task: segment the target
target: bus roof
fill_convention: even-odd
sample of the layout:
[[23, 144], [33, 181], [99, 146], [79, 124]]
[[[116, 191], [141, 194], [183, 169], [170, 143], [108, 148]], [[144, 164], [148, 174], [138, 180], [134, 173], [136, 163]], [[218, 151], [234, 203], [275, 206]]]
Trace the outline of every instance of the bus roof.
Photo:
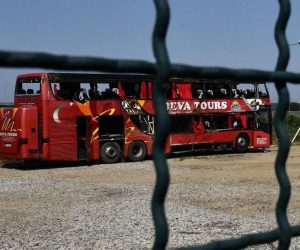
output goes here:
[[[111, 80], [116, 81], [121, 80], [130, 82], [134, 82], [137, 80], [144, 81], [142, 80], [152, 81], [155, 79], [155, 75], [143, 74], [135, 74], [129, 73], [131, 74], [117, 73], [71, 73], [49, 72], [42, 72], [38, 73], [31, 73], [21, 74], [17, 76], [17, 78], [40, 77], [47, 75], [51, 81], [63, 81], [74, 80], [75, 77], [78, 80]], [[239, 83], [233, 80], [223, 79], [213, 79], [191, 78], [183, 78], [171, 77], [169, 81], [180, 82], [193, 82], [216, 83], [214, 84], [221, 83]], [[253, 81], [244, 81], [241, 83], [253, 83]], [[263, 81], [259, 82], [260, 81], [254, 81], [257, 83], [264, 83]]]

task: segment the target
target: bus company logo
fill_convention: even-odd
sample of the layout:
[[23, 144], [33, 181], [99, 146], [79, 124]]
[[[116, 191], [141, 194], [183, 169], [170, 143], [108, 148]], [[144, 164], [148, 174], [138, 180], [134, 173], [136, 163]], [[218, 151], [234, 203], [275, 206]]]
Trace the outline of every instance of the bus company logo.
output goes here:
[[249, 99], [248, 102], [252, 108], [253, 107], [254, 107], [258, 105], [263, 105], [263, 103], [261, 99]]
[[268, 138], [257, 138], [257, 144], [260, 145], [266, 145], [268, 140], [266, 139]]
[[168, 102], [166, 103], [168, 112], [169, 111], [183, 111], [202, 110], [223, 110], [227, 109], [227, 102], [225, 101], [205, 101], [199, 102], [201, 101], [188, 102], [184, 101], [182, 102], [178, 101], [180, 102]]
[[16, 137], [17, 135], [17, 133], [15, 132], [0, 132], [0, 136], [9, 137]]
[[237, 101], [233, 101], [232, 105], [231, 106], [231, 110], [234, 111], [241, 111], [241, 107]]
[[[15, 128], [15, 124], [14, 117], [17, 110], [18, 109], [14, 109], [12, 112], [10, 111], [5, 112], [4, 114], [1, 112], [2, 113], [0, 119], [0, 128], [1, 130], [7, 132], [5, 131], [13, 132], [17, 131], [21, 131], [21, 129], [19, 129]], [[7, 135], [1, 134], [1, 136], [14, 136], [14, 134], [10, 133], [5, 134]]]

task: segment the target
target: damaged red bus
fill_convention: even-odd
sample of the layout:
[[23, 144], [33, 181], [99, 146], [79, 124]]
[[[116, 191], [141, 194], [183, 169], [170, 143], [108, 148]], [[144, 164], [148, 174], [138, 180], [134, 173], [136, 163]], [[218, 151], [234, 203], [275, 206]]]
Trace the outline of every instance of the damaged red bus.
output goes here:
[[[19, 75], [16, 82], [14, 104], [10, 107], [6, 106], [0, 107], [0, 159], [38, 159], [48, 161], [101, 161], [105, 163], [114, 163], [121, 160], [140, 161], [151, 155], [153, 139], [155, 132], [154, 110], [152, 102], [152, 87], [153, 77], [148, 75], [118, 74], [84, 74], [62, 73], [34, 73]], [[269, 94], [265, 83], [259, 82], [236, 83], [235, 81], [173, 78], [168, 85], [166, 106], [171, 118], [171, 132], [167, 140], [165, 151], [167, 154], [189, 152], [195, 152], [203, 150], [235, 150], [242, 153], [249, 148], [269, 148], [271, 138], [271, 114]]]

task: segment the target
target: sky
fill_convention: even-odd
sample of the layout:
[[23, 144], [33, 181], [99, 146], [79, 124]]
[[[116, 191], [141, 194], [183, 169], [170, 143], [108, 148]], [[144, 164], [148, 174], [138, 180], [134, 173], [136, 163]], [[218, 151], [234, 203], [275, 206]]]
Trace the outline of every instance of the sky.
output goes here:
[[[1, 0], [0, 17], [0, 50], [39, 52], [47, 52], [59, 55], [94, 56], [116, 59], [136, 59], [155, 62], [153, 54], [151, 37], [155, 20], [155, 7], [152, 0], [26, 0]], [[169, 29], [167, 35], [167, 43], [168, 51], [171, 62], [199, 66], [218, 66], [239, 69], [251, 69], [274, 70], [277, 61], [278, 53], [274, 37], [274, 29], [279, 11], [279, 4], [277, 0], [169, 0], [171, 12]], [[34, 68], [0, 68], [0, 102], [12, 102], [16, 76], [21, 73], [55, 71], [50, 69]], [[300, 0], [291, 0], [292, 11], [287, 30], [287, 36], [289, 44], [296, 43], [300, 40]], [[287, 71], [299, 72], [300, 58], [300, 46], [290, 46], [290, 59]], [[300, 86], [289, 84], [291, 101], [300, 102]], [[277, 94], [272, 82], [268, 86], [273, 103], [277, 101]]]

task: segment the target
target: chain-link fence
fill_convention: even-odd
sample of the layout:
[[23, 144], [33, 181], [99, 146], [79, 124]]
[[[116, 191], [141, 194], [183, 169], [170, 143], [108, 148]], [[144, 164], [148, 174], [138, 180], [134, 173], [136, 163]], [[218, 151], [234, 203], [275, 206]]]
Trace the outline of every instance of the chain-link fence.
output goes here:
[[227, 68], [213, 67], [199, 67], [177, 64], [173, 64], [169, 61], [166, 43], [166, 35], [169, 23], [170, 10], [167, 0], [153, 0], [156, 7], [156, 20], [153, 35], [153, 49], [156, 60], [156, 64], [144, 61], [132, 60], [113, 60], [96, 57], [86, 57], [64, 56], [42, 53], [0, 51], [0, 67], [20, 67], [43, 68], [61, 70], [71, 70], [109, 72], [144, 73], [156, 74], [153, 92], [153, 98], [156, 115], [155, 119], [157, 126], [153, 147], [153, 157], [156, 173], [156, 181], [153, 193], [152, 204], [152, 211], [155, 228], [155, 239], [153, 245], [153, 249], [165, 249], [169, 238], [167, 218], [164, 207], [164, 203], [169, 184], [169, 172], [164, 152], [164, 147], [169, 131], [169, 117], [165, 106], [166, 100], [164, 85], [170, 76], [209, 78], [224, 78], [238, 81], [249, 80], [261, 80], [274, 83], [279, 97], [275, 118], [275, 130], [278, 138], [279, 148], [275, 163], [275, 170], [280, 189], [276, 210], [278, 228], [271, 231], [246, 235], [235, 239], [216, 241], [204, 245], [191, 247], [186, 249], [218, 250], [233, 249], [241, 249], [249, 246], [278, 241], [278, 249], [289, 249], [291, 237], [300, 235], [300, 226], [290, 226], [287, 214], [287, 208], [291, 193], [291, 185], [286, 170], [286, 163], [290, 146], [290, 139], [286, 130], [285, 121], [286, 114], [289, 107], [289, 94], [286, 83], [300, 83], [300, 74], [285, 72], [289, 59], [289, 47], [286, 39], [285, 32], [291, 9], [289, 0], [279, 0], [280, 10], [275, 27], [275, 38], [279, 51], [277, 64], [274, 71], [250, 70], [235, 70]]

